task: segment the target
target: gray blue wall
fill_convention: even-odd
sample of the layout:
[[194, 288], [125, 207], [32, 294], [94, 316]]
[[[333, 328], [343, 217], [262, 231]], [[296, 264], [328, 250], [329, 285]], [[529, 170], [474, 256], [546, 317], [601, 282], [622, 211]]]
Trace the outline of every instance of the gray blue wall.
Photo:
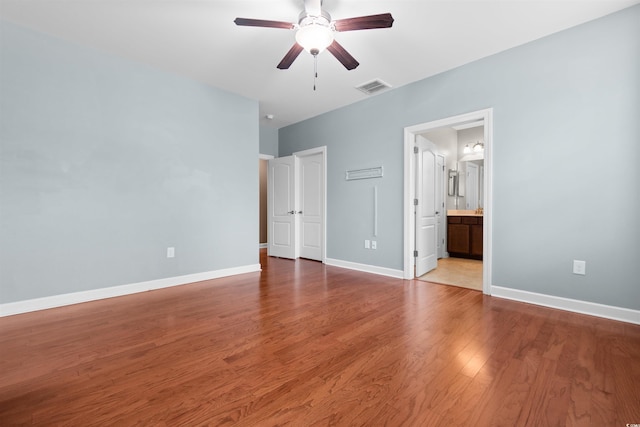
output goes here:
[[[327, 257], [401, 270], [403, 266], [403, 128], [484, 108], [494, 108], [493, 285], [640, 310], [640, 222], [636, 218], [640, 208], [640, 5], [536, 41], [279, 130], [279, 155], [284, 156], [300, 150], [326, 145], [328, 149]], [[378, 185], [380, 219], [377, 251], [363, 249], [362, 240], [372, 237], [372, 186]], [[384, 178], [345, 182], [345, 170], [384, 165]], [[573, 259], [587, 260], [587, 276], [576, 276], [571, 273]]]
[[263, 125], [260, 125], [259, 130], [259, 146], [260, 154], [271, 155], [278, 158], [278, 129]]
[[[0, 22], [0, 304], [9, 302], [257, 264], [258, 171], [256, 166], [259, 138], [257, 102], [47, 36], [6, 22]], [[170, 245], [176, 248], [176, 258], [168, 259], [165, 252]]]

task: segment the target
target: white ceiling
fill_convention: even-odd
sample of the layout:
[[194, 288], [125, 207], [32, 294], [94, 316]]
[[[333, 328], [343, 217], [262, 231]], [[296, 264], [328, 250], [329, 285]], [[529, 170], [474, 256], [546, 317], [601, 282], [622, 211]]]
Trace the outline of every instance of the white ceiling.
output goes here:
[[[357, 69], [348, 71], [326, 51], [318, 56], [317, 91], [313, 91], [313, 59], [304, 51], [288, 70], [277, 70], [276, 66], [294, 42], [294, 32], [290, 30], [236, 26], [232, 20], [239, 17], [296, 22], [303, 0], [0, 0], [0, 18], [40, 31], [137, 61], [260, 101], [260, 123], [279, 128], [367, 98], [354, 87], [376, 78], [398, 87], [639, 3], [640, 0], [492, 0], [433, 0], [407, 1], [324, 0], [323, 7], [335, 19], [390, 12], [396, 20], [392, 28], [337, 33], [336, 40], [361, 63]], [[268, 114], [274, 115], [273, 121], [265, 119]]]

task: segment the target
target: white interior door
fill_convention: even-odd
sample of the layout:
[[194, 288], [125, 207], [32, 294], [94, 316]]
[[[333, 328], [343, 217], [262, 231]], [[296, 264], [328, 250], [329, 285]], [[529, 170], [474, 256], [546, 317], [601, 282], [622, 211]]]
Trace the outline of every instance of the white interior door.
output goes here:
[[436, 148], [434, 144], [422, 137], [416, 137], [416, 144], [416, 161], [416, 193], [415, 216], [416, 230], [415, 247], [417, 252], [416, 261], [416, 276], [420, 276], [437, 267], [437, 253], [436, 182]]
[[268, 256], [296, 259], [296, 218], [295, 197], [296, 193], [295, 166], [295, 156], [288, 156], [269, 160], [267, 201], [268, 219]]
[[299, 161], [298, 186], [300, 190], [298, 201], [299, 210], [298, 215], [300, 223], [300, 239], [299, 256], [305, 258], [322, 261], [324, 233], [323, 227], [324, 205], [324, 156], [322, 152], [310, 155], [299, 157]]

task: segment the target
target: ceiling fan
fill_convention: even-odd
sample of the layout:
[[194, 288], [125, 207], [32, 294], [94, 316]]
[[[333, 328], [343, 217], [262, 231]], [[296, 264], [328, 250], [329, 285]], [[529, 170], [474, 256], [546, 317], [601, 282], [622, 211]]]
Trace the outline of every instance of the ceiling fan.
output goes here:
[[247, 26], [277, 28], [296, 30], [296, 42], [287, 53], [277, 66], [278, 69], [288, 69], [304, 49], [317, 59], [317, 55], [326, 49], [348, 70], [355, 69], [360, 63], [340, 45], [334, 38], [334, 33], [339, 32], [368, 29], [387, 28], [391, 27], [394, 21], [392, 15], [388, 13], [343, 19], [332, 21], [331, 16], [326, 11], [322, 10], [322, 0], [304, 0], [304, 10], [299, 14], [298, 24], [280, 21], [240, 18], [234, 20], [235, 24], [241, 26]]

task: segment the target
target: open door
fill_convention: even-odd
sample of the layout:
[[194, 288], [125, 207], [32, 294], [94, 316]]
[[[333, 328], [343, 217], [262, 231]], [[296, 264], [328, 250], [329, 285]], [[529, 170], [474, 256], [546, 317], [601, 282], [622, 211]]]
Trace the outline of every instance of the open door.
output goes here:
[[416, 159], [416, 199], [414, 203], [415, 207], [415, 246], [416, 250], [415, 271], [415, 276], [419, 277], [437, 267], [437, 229], [436, 176], [436, 148], [434, 144], [419, 135], [416, 139], [416, 147], [415, 151]]
[[267, 216], [268, 230], [268, 255], [273, 256], [293, 259], [297, 258], [296, 249], [296, 220], [295, 199], [296, 190], [295, 183], [295, 156], [288, 156], [269, 160], [268, 176], [267, 205], [268, 212]]
[[308, 259], [323, 261], [324, 222], [324, 153], [317, 153], [303, 156], [295, 153], [299, 159], [298, 184], [299, 189], [298, 204], [300, 208], [298, 212], [299, 224], [299, 256]]

